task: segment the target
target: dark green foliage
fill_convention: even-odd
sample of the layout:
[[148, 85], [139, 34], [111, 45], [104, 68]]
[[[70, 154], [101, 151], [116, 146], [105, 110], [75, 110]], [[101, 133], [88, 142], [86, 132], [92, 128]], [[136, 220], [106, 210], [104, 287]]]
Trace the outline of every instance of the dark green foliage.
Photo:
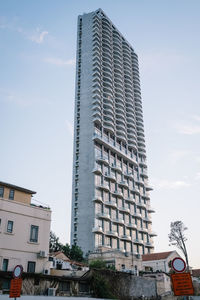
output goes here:
[[91, 285], [92, 293], [94, 297], [99, 298], [106, 298], [113, 299], [115, 298], [111, 291], [111, 288], [109, 284], [103, 276], [104, 275], [99, 274], [95, 274], [92, 276]]
[[50, 230], [49, 245], [49, 249], [50, 253], [54, 252], [61, 251], [63, 246], [59, 241], [59, 239], [56, 235], [56, 234], [51, 231]]
[[71, 249], [69, 244], [65, 244], [67, 245], [62, 245], [62, 250], [65, 255], [69, 258], [70, 258], [70, 253]]
[[106, 262], [102, 260], [93, 260], [95, 261], [91, 261], [89, 265], [90, 268], [93, 269], [106, 269]]
[[72, 245], [71, 249], [70, 250], [70, 259], [73, 260], [77, 261], [78, 262], [82, 262], [84, 260], [83, 256], [83, 252], [80, 247], [76, 245]]
[[59, 238], [56, 235], [56, 234], [51, 231], [50, 233], [49, 244], [49, 249], [50, 253], [54, 252], [61, 251], [70, 259], [74, 261], [80, 262], [84, 261], [83, 254], [83, 253], [80, 247], [76, 245], [72, 245], [72, 247], [71, 248], [69, 244], [63, 245], [63, 244], [59, 242]]

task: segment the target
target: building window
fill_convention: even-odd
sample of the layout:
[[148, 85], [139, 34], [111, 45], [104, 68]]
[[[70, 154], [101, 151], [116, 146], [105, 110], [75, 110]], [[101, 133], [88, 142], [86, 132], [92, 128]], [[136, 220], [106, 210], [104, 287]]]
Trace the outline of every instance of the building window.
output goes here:
[[7, 271], [8, 269], [8, 264], [9, 260], [7, 259], [3, 259], [3, 263], [2, 268], [3, 271]]
[[38, 235], [39, 227], [34, 225], [31, 225], [30, 238], [30, 242], [36, 242], [34, 243], [38, 242]]
[[31, 261], [28, 261], [28, 263], [27, 272], [31, 273], [35, 273], [35, 269], [36, 263]]
[[8, 233], [12, 233], [13, 231], [13, 221], [11, 221], [9, 220], [7, 224], [7, 231]]
[[4, 194], [4, 187], [0, 187], [0, 197], [3, 198]]
[[70, 282], [60, 282], [59, 285], [59, 290], [61, 291], [70, 292]]
[[9, 193], [9, 198], [10, 200], [14, 200], [14, 190], [11, 189]]

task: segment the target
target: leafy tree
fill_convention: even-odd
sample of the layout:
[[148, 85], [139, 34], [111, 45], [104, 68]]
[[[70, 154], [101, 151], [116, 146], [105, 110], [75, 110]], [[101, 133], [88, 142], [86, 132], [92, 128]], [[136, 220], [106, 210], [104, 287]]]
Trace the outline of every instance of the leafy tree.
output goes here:
[[53, 252], [61, 251], [63, 246], [59, 241], [59, 239], [56, 235], [56, 234], [51, 231], [50, 230], [49, 245], [49, 249], [50, 253]]
[[77, 261], [78, 262], [82, 262], [84, 260], [83, 256], [83, 252], [80, 247], [76, 245], [72, 245], [70, 251], [70, 259], [73, 260]]
[[63, 253], [69, 258], [70, 258], [70, 253], [71, 249], [69, 244], [65, 244], [67, 245], [63, 245], [62, 248]]
[[106, 262], [102, 260], [94, 260], [90, 262], [89, 267], [92, 269], [106, 269], [107, 267], [106, 266]]
[[59, 243], [59, 239], [56, 235], [56, 234], [51, 231], [50, 233], [49, 244], [49, 250], [50, 254], [52, 252], [62, 251], [69, 259], [79, 262], [80, 262], [84, 261], [83, 254], [83, 252], [80, 247], [76, 245], [72, 245], [72, 247], [71, 248], [69, 244], [63, 245], [60, 241]]
[[170, 234], [168, 235], [169, 239], [170, 245], [174, 245], [175, 246], [181, 250], [185, 257], [187, 268], [189, 268], [188, 257], [187, 251], [185, 243], [187, 240], [187, 239], [184, 232], [188, 229], [183, 223], [182, 221], [174, 221], [176, 222], [171, 222], [170, 227]]

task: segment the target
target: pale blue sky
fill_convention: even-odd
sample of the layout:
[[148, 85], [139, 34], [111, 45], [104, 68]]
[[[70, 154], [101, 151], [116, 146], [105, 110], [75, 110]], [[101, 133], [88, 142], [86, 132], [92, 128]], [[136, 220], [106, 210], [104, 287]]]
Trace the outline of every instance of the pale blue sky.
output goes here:
[[1, 136], [0, 159], [0, 180], [32, 189], [37, 191], [36, 199], [52, 207], [52, 228], [63, 242], [69, 242], [71, 198], [72, 150], [72, 138], [75, 70], [76, 32], [77, 15], [89, 12], [101, 7], [132, 45], [139, 56], [145, 127], [150, 181], [154, 187], [152, 194], [152, 205], [157, 210], [153, 217], [153, 229], [159, 234], [155, 241], [155, 251], [169, 251], [168, 242], [170, 221], [182, 220], [188, 228], [187, 234], [188, 240], [187, 244], [191, 266], [200, 267], [199, 259], [200, 248], [198, 223], [200, 208], [200, 112], [199, 89], [200, 67], [200, 21], [199, 17], [200, 1], [170, 0], [166, 1], [106, 0], [78, 0], [74, 1], [60, 0], [27, 1], [17, 0], [0, 0], [0, 106], [1, 116], [0, 120]]

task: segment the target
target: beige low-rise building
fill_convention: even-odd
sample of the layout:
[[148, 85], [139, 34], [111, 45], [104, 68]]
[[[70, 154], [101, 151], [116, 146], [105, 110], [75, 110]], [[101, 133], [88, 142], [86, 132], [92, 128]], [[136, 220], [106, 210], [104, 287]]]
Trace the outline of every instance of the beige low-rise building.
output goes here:
[[143, 270], [146, 271], [154, 271], [152, 272], [160, 271], [164, 272], [169, 273], [171, 268], [170, 269], [169, 263], [176, 257], [180, 257], [180, 255], [175, 251], [167, 251], [169, 252], [164, 252], [154, 253], [142, 255], [142, 262]]
[[19, 264], [23, 266], [24, 272], [33, 272], [40, 273], [44, 272], [49, 250], [49, 239], [51, 219], [51, 211], [48, 207], [38, 206], [31, 203], [31, 198], [36, 192], [17, 186], [8, 183], [0, 182], [0, 270], [7, 271], [12, 271], [15, 266]]
[[122, 251], [110, 249], [105, 247], [99, 247], [99, 248], [89, 254], [88, 259], [89, 263], [92, 261], [96, 260], [100, 260], [105, 261], [107, 266], [112, 268], [113, 266], [116, 270], [120, 271], [129, 272], [135, 274], [136, 276], [141, 269], [142, 271], [142, 262], [141, 257], [140, 255]]

